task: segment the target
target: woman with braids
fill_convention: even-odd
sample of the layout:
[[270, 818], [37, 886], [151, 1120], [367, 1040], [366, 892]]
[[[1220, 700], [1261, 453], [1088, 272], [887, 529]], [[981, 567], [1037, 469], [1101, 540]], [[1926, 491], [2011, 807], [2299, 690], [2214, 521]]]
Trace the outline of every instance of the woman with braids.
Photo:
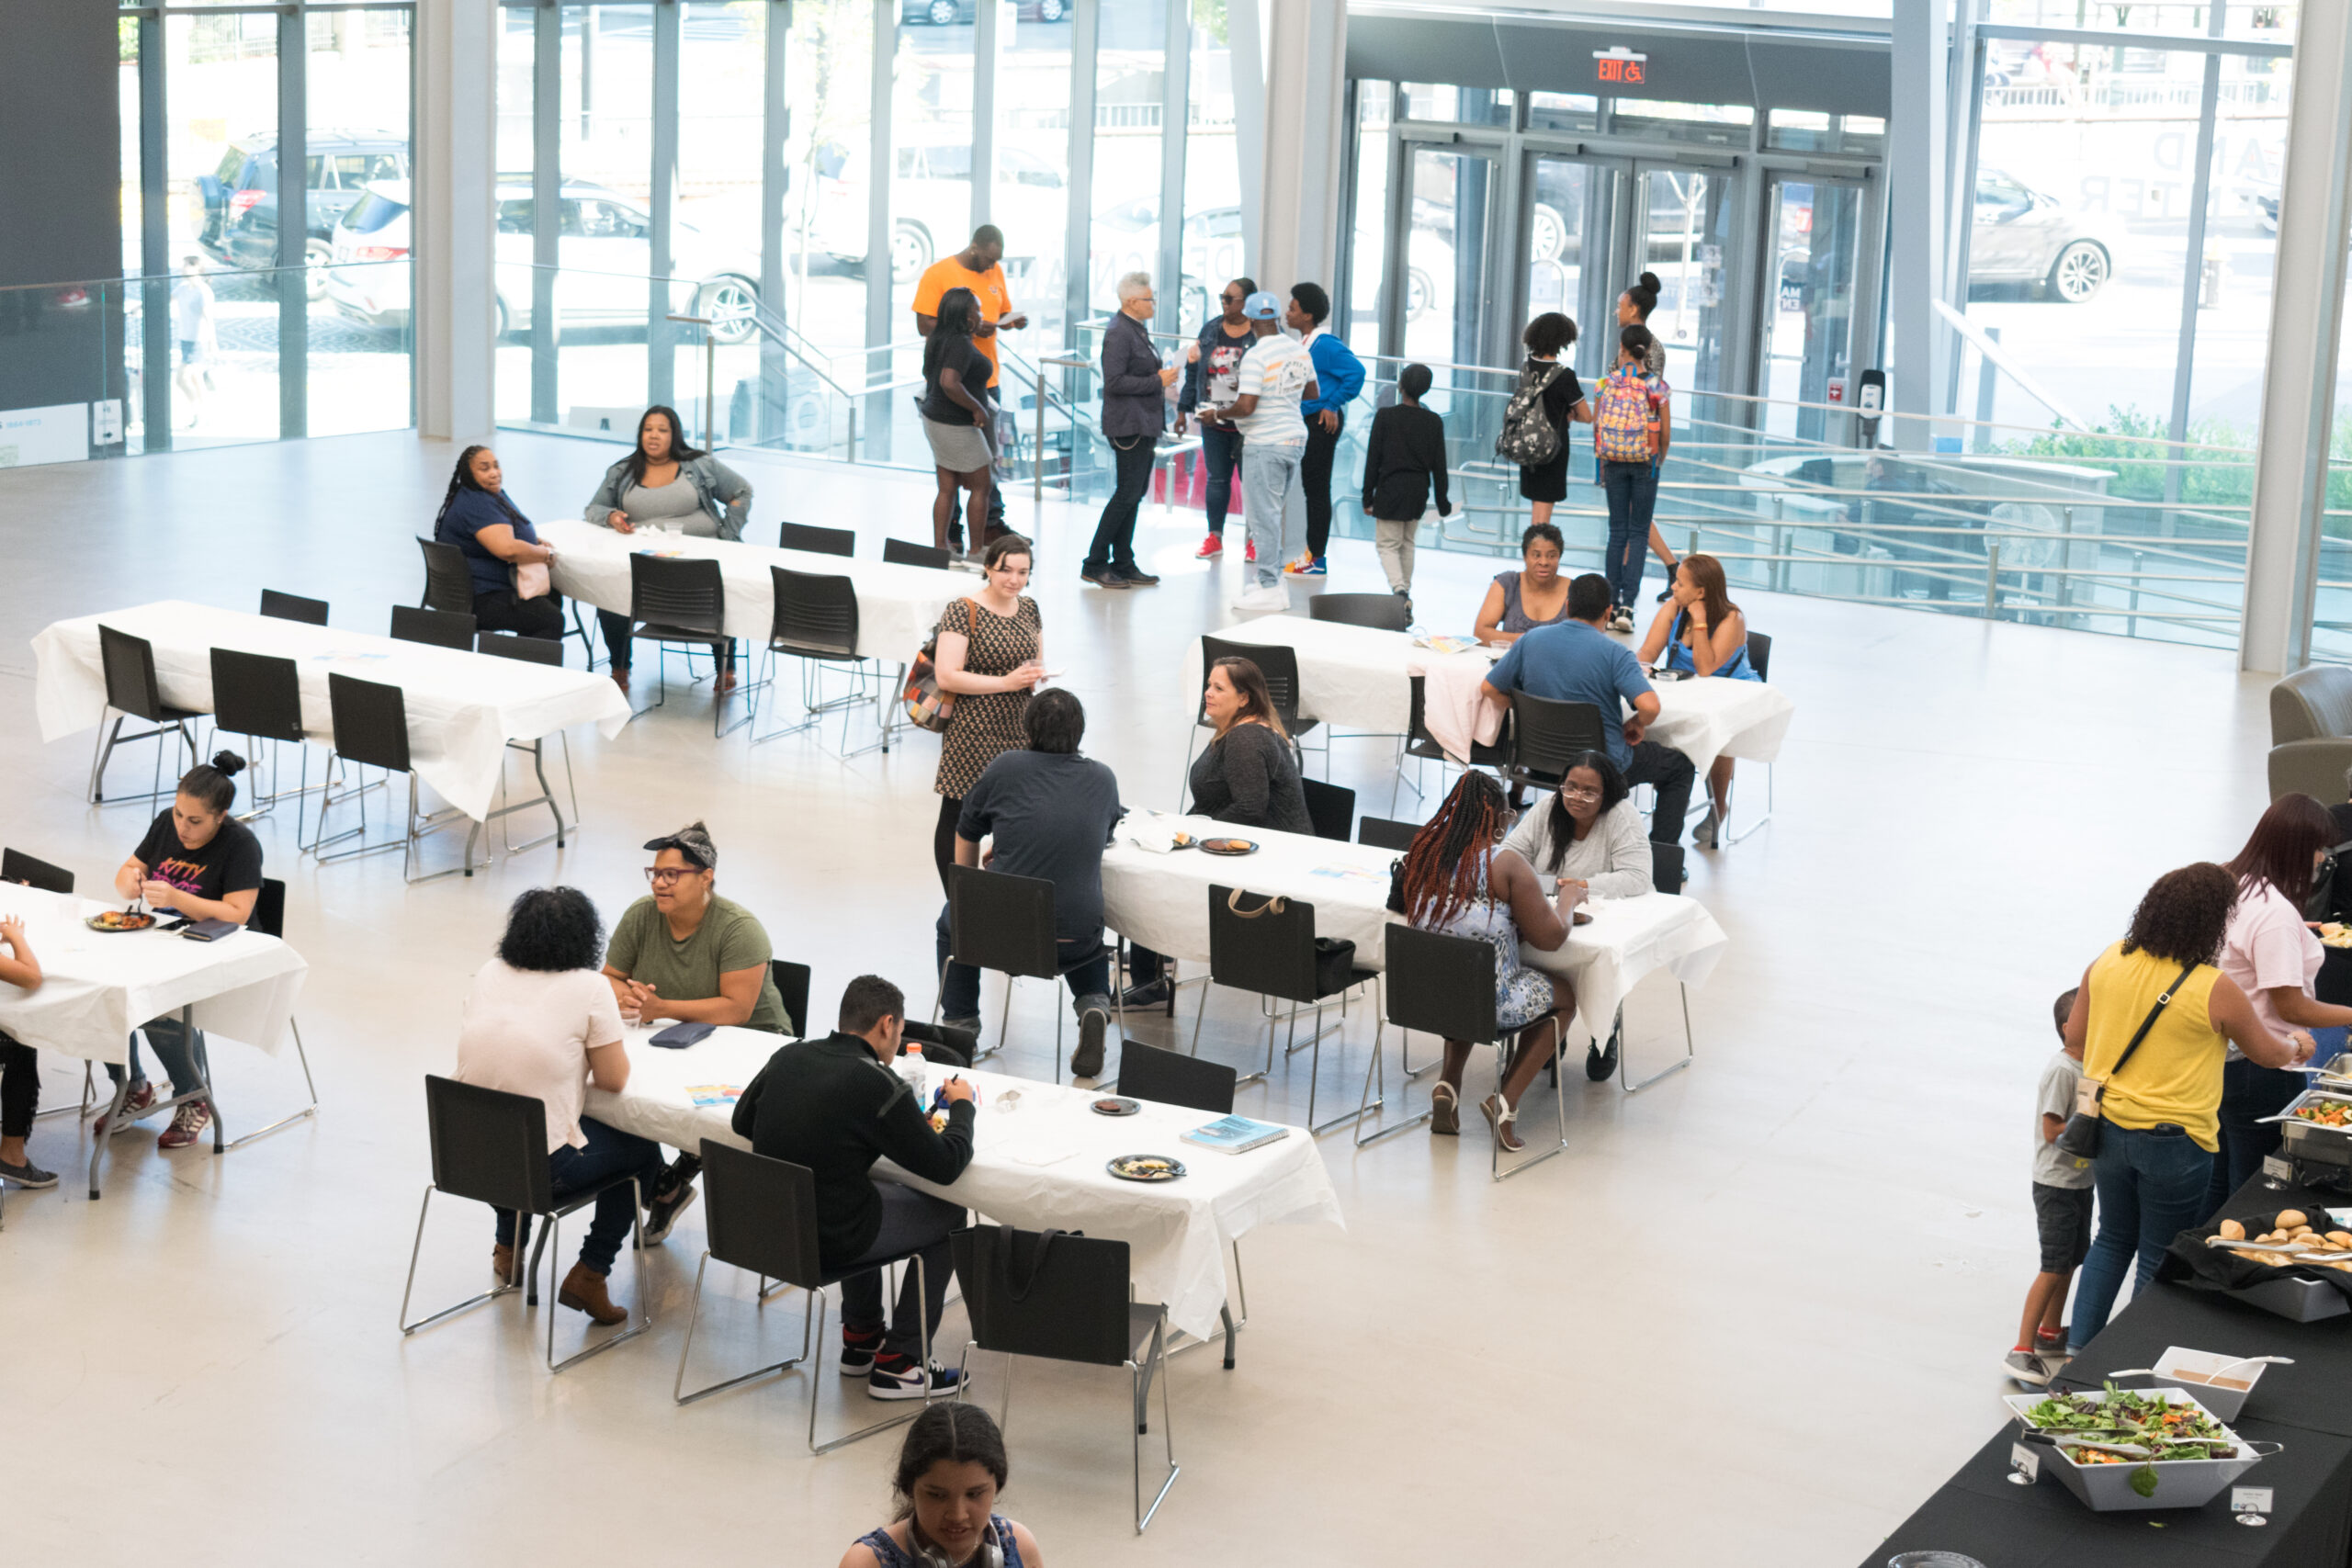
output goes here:
[[[669, 406], [654, 405], [641, 415], [633, 452], [609, 467], [583, 513], [586, 521], [628, 536], [640, 526], [660, 525], [688, 536], [740, 540], [747, 523], [752, 488], [739, 473], [687, 443], [679, 416]], [[614, 681], [626, 690], [631, 667], [632, 623], [628, 615], [600, 610], [598, 618]], [[723, 657], [718, 682], [721, 690], [731, 688], [735, 679], [730, 651]]]
[[556, 552], [540, 543], [533, 525], [503, 492], [503, 473], [494, 452], [485, 446], [469, 446], [460, 454], [433, 531], [436, 541], [458, 546], [466, 558], [472, 581], [473, 605], [478, 629], [511, 632], [548, 640], [560, 640], [564, 631], [560, 600], [548, 586], [547, 568]]
[[2104, 1327], [2127, 1269], [2136, 1256], [2136, 1291], [2145, 1288], [2172, 1237], [2204, 1214], [2229, 1043], [2262, 1067], [2286, 1067], [2309, 1060], [2314, 1043], [2299, 1030], [2282, 1038], [2265, 1025], [2239, 985], [2218, 968], [2233, 909], [2240, 899], [2239, 877], [2223, 865], [2199, 863], [2165, 873], [2144, 894], [2122, 939], [2106, 949], [2086, 970], [2063, 1029], [2065, 1050], [2081, 1061], [2085, 1079], [2104, 1086], [2098, 1154], [2093, 1166], [2100, 1224], [2077, 1284], [2069, 1348], [2076, 1354]]
[[[1521, 942], [1555, 952], [1567, 940], [1571, 912], [1584, 896], [1581, 884], [1564, 881], [1556, 904], [1544, 894], [1534, 869], [1518, 851], [1501, 845], [1510, 818], [1501, 786], [1487, 773], [1468, 771], [1416, 836], [1401, 864], [1394, 909], [1418, 929], [1487, 941], [1497, 953], [1496, 1023], [1502, 1032], [1518, 1032], [1516, 1046], [1498, 1089], [1480, 1105], [1503, 1149], [1515, 1151], [1524, 1147], [1513, 1126], [1520, 1099], [1553, 1050], [1554, 1034], [1575, 1008], [1569, 986], [1520, 964]], [[1432, 1090], [1431, 1134], [1459, 1134], [1459, 1090], [1472, 1043], [1447, 1039], [1440, 1080]]]
[[1010, 1472], [1001, 1430], [980, 1405], [946, 1401], [927, 1405], [910, 1425], [892, 1475], [896, 1509], [894, 1522], [868, 1532], [849, 1548], [839, 1568], [1041, 1568], [1045, 1562], [1035, 1537], [1024, 1526], [992, 1512]]

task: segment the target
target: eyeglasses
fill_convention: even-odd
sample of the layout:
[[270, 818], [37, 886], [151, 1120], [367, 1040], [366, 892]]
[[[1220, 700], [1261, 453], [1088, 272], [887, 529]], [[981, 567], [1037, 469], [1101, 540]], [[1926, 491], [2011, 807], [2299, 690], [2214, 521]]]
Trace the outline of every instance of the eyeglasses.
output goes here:
[[1220, 296], [1221, 302], [1227, 303], [1241, 303], [1245, 298], [1242, 294], [1236, 292], [1227, 292]]
[[682, 878], [695, 874], [702, 868], [693, 867], [664, 868], [660, 867], [646, 867], [644, 873], [650, 884], [660, 886], [672, 884]]
[[1601, 797], [1603, 792], [1600, 788], [1568, 785], [1563, 785], [1559, 793], [1565, 797], [1591, 800], [1596, 800]]

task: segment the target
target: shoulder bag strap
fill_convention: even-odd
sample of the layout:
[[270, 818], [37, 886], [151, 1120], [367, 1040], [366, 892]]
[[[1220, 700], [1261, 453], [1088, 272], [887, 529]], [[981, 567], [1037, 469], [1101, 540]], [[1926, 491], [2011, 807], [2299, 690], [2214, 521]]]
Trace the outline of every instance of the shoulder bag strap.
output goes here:
[[2192, 964], [2184, 967], [2174, 982], [2162, 992], [2122, 1053], [2101, 1082], [2102, 1088], [2118, 1075], [2150, 1032], [2164, 1010], [2191, 976], [2198, 965]]
[[1286, 908], [1286, 898], [1280, 895], [1270, 896], [1263, 904], [1253, 909], [1242, 908], [1240, 901], [1244, 895], [1244, 889], [1236, 888], [1229, 891], [1227, 904], [1228, 911], [1242, 919], [1255, 919], [1269, 914], [1282, 914]]

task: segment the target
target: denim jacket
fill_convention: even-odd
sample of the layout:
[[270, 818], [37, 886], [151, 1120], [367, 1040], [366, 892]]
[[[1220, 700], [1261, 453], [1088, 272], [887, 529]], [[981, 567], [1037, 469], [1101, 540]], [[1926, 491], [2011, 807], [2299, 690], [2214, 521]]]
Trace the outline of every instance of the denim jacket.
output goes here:
[[[752, 491], [747, 480], [712, 456], [705, 455], [681, 463], [681, 475], [694, 486], [702, 507], [717, 521], [719, 537], [740, 541], [746, 525]], [[618, 499], [628, 480], [628, 458], [613, 463], [583, 513], [586, 521], [606, 526], [611, 512], [623, 509]]]

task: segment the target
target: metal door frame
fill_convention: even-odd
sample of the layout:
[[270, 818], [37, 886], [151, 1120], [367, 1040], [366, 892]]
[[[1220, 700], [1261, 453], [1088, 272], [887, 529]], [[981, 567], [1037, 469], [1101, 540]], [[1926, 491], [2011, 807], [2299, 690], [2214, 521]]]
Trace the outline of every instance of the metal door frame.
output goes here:
[[[1609, 208], [1603, 241], [1595, 250], [1601, 262], [1597, 269], [1580, 258], [1577, 295], [1570, 312], [1579, 328], [1578, 343], [1569, 357], [1589, 380], [1614, 353], [1599, 345], [1613, 341], [1613, 301], [1623, 287], [1612, 280], [1638, 275], [1627, 270], [1632, 252], [1630, 231], [1621, 218], [1629, 210], [1635, 160], [1626, 155], [1558, 147], [1532, 138], [1521, 138], [1517, 202], [1513, 212], [1515, 244], [1510, 301], [1518, 322], [1532, 319], [1532, 261], [1525, 249], [1532, 231], [1536, 183], [1533, 164], [1539, 160], [1574, 163], [1610, 178]], [[1521, 357], [1515, 340], [1506, 344], [1500, 363], [1514, 364]]]
[[[1883, 255], [1884, 184], [1871, 165], [1826, 170], [1817, 162], [1773, 160], [1759, 171], [1757, 225], [1759, 253], [1774, 248], [1772, 187], [1783, 182], [1837, 186], [1858, 190], [1861, 198], [1858, 220], [1855, 285], [1849, 332], [1849, 356], [1855, 376], [1876, 364], [1884, 277]], [[1757, 277], [1754, 294], [1756, 327], [1749, 392], [1764, 396], [1770, 349], [1764, 339], [1767, 321], [1777, 321], [1777, 254], [1770, 271]], [[1840, 438], [1833, 426], [1830, 440]]]
[[[1425, 152], [1483, 159], [1490, 165], [1494, 184], [1487, 206], [1485, 277], [1490, 277], [1494, 254], [1518, 255], [1522, 181], [1509, 156], [1510, 133], [1498, 128], [1487, 135], [1473, 128], [1432, 130], [1421, 125], [1409, 133], [1392, 133], [1387, 197], [1387, 220], [1380, 305], [1379, 352], [1384, 357], [1402, 357], [1409, 265], [1409, 238], [1412, 226], [1411, 175], [1414, 155]], [[1517, 354], [1497, 344], [1516, 342], [1516, 333], [1498, 311], [1488, 310], [1473, 364], [1517, 363]]]

